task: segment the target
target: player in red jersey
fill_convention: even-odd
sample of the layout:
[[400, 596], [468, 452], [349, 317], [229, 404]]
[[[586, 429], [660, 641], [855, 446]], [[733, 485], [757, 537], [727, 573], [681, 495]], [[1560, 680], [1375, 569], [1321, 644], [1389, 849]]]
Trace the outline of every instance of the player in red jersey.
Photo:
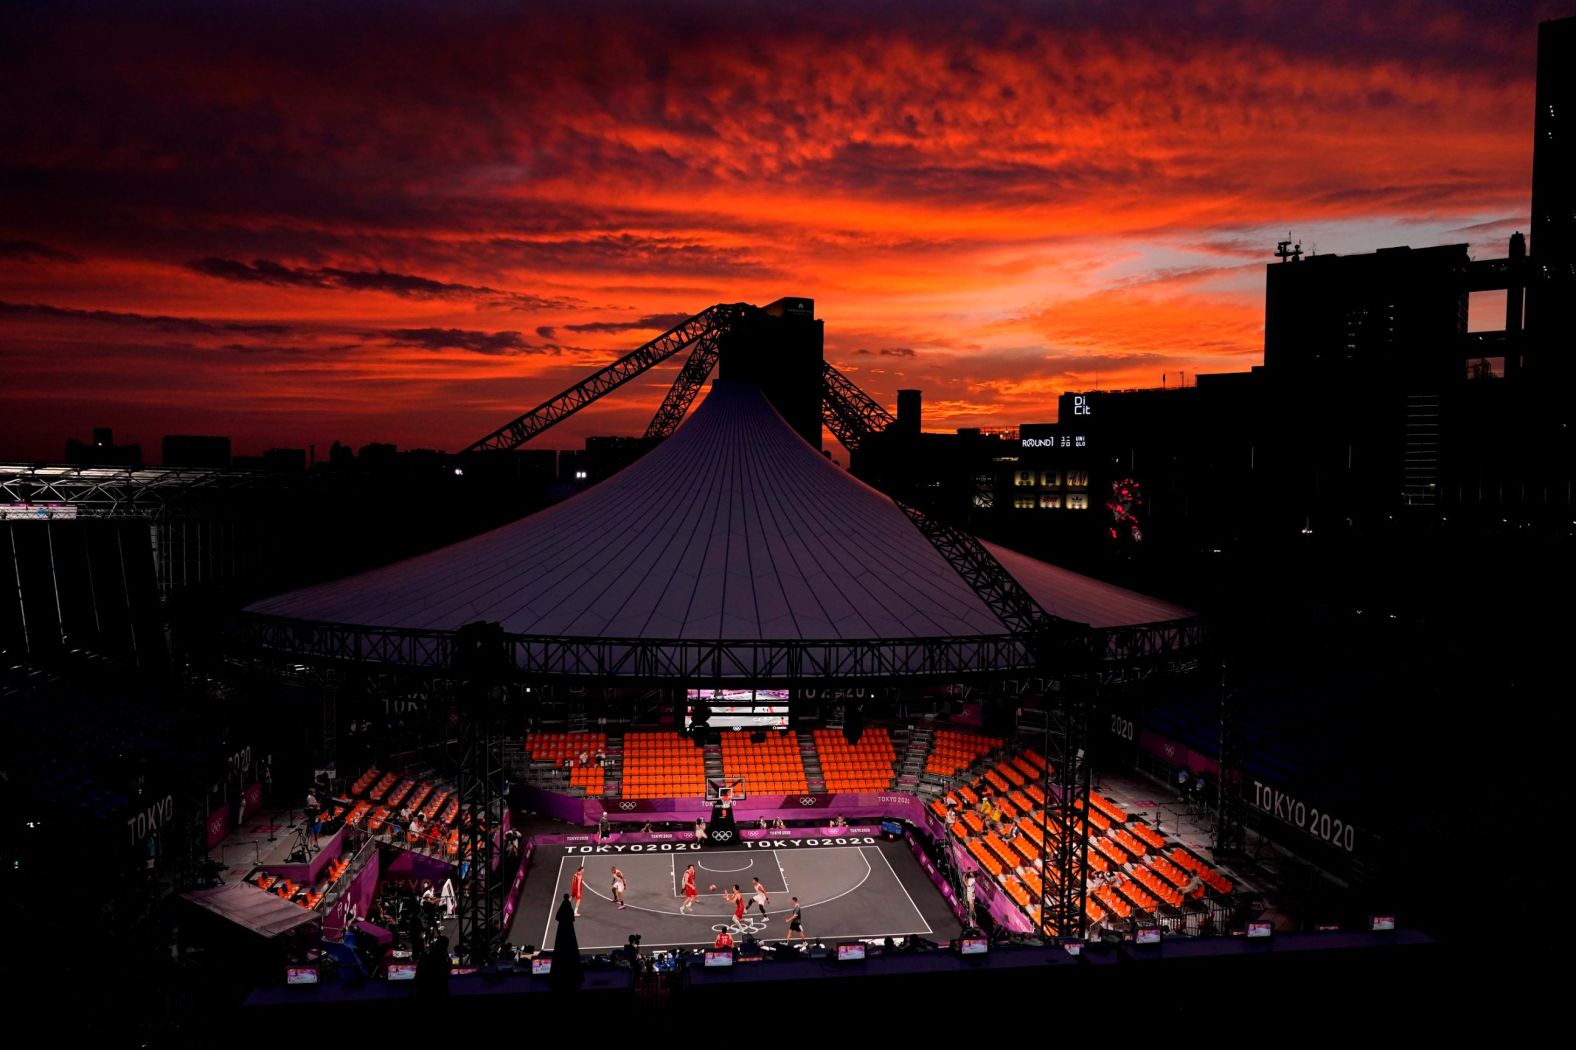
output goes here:
[[683, 886], [684, 902], [680, 908], [681, 913], [689, 914], [698, 898], [698, 891], [696, 885], [696, 870], [694, 865], [690, 864], [687, 868], [683, 878]]
[[744, 896], [739, 887], [736, 883], [732, 890], [725, 894], [725, 899], [734, 904], [734, 927], [743, 929], [743, 918], [746, 905]]
[[581, 867], [577, 868], [572, 878], [571, 884], [570, 895], [576, 917], [580, 916], [580, 909], [583, 893], [584, 871], [583, 861]]

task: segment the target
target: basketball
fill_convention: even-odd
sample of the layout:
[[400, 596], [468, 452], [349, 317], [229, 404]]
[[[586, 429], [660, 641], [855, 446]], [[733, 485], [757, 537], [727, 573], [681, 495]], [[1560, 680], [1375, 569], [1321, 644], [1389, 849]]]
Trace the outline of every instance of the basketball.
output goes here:
[[717, 889], [717, 885], [714, 883], [708, 885], [708, 892], [714, 891]]

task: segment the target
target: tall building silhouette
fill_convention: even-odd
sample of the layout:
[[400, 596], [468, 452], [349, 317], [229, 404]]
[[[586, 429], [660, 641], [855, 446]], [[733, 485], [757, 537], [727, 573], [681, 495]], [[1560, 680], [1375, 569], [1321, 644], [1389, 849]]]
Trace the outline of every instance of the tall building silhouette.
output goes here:
[[1529, 247], [1534, 277], [1528, 288], [1527, 324], [1534, 359], [1528, 364], [1549, 379], [1568, 379], [1572, 372], [1571, 336], [1576, 330], [1576, 72], [1576, 16], [1540, 24], [1534, 128], [1531, 237]]

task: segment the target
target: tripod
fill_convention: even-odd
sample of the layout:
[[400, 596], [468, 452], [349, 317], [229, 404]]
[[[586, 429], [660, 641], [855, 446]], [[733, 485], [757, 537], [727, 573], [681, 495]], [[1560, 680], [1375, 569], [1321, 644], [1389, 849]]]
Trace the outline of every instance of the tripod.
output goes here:
[[307, 860], [318, 851], [318, 847], [313, 843], [310, 824], [303, 823], [296, 833], [290, 855], [292, 859], [299, 857], [299, 863]]

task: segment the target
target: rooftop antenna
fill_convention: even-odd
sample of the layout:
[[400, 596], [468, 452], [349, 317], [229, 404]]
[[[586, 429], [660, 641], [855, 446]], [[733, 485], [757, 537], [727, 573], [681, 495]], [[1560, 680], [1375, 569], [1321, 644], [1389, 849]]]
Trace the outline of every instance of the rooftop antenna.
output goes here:
[[1296, 262], [1300, 260], [1302, 253], [1300, 241], [1294, 245], [1289, 232], [1288, 238], [1278, 242], [1274, 255], [1283, 262]]

